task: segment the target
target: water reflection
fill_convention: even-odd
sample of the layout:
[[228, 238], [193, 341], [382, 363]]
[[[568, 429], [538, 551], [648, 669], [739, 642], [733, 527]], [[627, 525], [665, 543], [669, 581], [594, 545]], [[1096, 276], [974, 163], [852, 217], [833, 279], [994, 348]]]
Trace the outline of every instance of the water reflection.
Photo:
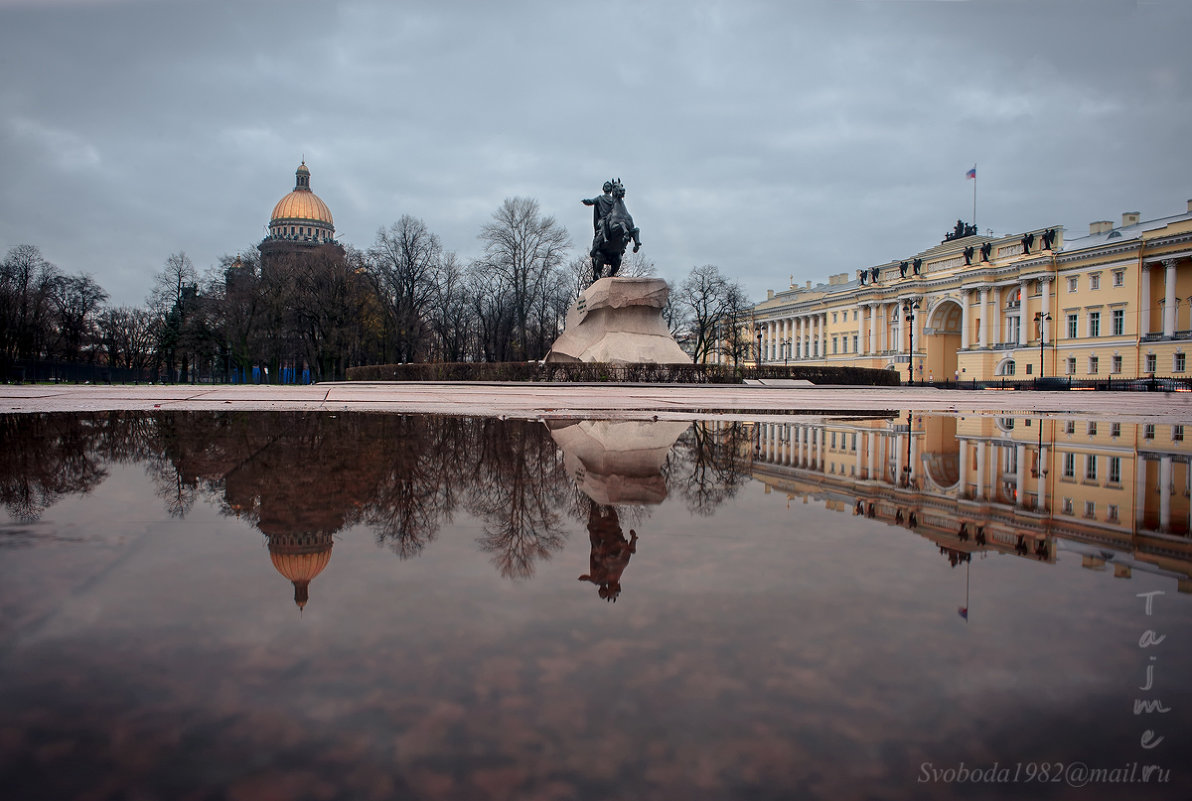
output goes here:
[[[1189, 797], [1180, 761], [1192, 700], [1180, 679], [1192, 663], [1188, 586], [1187, 458], [1175, 431], [1082, 421], [861, 415], [665, 426], [355, 415], [169, 414], [0, 418], [0, 497], [17, 523], [1, 527], [0, 578], [0, 766], [8, 793], [20, 798], [796, 798], [1008, 796], [1106, 797], [1106, 790], [923, 783], [922, 768], [1082, 760], [1097, 768], [1156, 763], [1172, 770], [1170, 786], [1129, 788], [1116, 797]], [[1167, 636], [1160, 650], [1140, 651], [1139, 635], [1148, 628]], [[1163, 749], [1141, 751], [1139, 735], [1150, 727], [1165, 738]], [[1170, 713], [1134, 713], [1139, 696], [1161, 700]], [[1151, 617], [1136, 594], [1160, 591]], [[135, 509], [105, 521], [114, 503]], [[95, 542], [54, 540], [75, 531]]]
[[1060, 546], [1082, 553], [1085, 566], [1098, 569], [1115, 558], [1114, 575], [1127, 579], [1135, 569], [1159, 570], [1176, 578], [1179, 592], [1192, 592], [1192, 541], [1189, 537], [1189, 499], [1192, 494], [1192, 449], [1183, 441], [1183, 426], [1032, 417], [949, 417], [908, 414], [883, 420], [856, 419], [760, 424], [756, 431], [754, 476], [771, 489], [796, 497], [822, 499], [830, 510], [852, 508], [853, 513], [912, 530], [938, 544], [940, 553], [954, 566], [968, 563], [975, 552], [998, 552], [1053, 563]]

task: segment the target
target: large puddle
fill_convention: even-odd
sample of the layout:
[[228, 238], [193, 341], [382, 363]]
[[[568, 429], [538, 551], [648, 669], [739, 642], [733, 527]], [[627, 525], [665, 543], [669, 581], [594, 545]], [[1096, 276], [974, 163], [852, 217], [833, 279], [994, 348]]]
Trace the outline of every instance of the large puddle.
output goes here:
[[14, 799], [427, 799], [1190, 798], [1192, 732], [1192, 541], [1189, 537], [1190, 454], [1181, 427], [1045, 418], [907, 415], [793, 416], [783, 423], [547, 421], [329, 413], [192, 413], [0, 416], [0, 723], [0, 788]]

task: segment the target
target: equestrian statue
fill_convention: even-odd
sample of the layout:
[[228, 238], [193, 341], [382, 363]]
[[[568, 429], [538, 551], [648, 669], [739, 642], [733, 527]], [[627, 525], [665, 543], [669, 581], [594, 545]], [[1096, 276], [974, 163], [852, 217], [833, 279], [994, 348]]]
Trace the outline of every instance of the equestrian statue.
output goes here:
[[590, 253], [593, 265], [593, 283], [601, 277], [605, 266], [609, 266], [609, 277], [615, 276], [620, 268], [625, 250], [630, 240], [634, 242], [633, 253], [638, 252], [641, 246], [640, 233], [624, 203], [625, 189], [620, 179], [604, 182], [602, 196], [581, 200], [584, 205], [593, 206], [594, 239]]

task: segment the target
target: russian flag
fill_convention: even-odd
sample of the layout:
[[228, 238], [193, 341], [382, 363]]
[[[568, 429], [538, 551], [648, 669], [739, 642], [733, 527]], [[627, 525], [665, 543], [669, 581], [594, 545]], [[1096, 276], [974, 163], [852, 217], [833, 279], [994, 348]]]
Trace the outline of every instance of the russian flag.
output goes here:
[[966, 172], [966, 178], [971, 179], [976, 179], [976, 167], [973, 168]]

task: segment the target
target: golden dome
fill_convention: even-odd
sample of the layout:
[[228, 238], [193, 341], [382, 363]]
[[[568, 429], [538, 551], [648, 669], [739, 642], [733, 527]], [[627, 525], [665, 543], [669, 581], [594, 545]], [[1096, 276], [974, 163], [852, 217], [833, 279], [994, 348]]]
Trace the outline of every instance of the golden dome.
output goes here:
[[331, 535], [327, 533], [296, 533], [268, 536], [269, 544], [268, 548], [273, 565], [278, 572], [293, 583], [295, 591], [294, 600], [301, 610], [306, 605], [308, 598], [308, 589], [310, 582], [322, 572], [329, 563], [333, 542]]
[[332, 215], [328, 207], [318, 196], [308, 189], [296, 189], [284, 197], [275, 205], [271, 217], [271, 222], [307, 221], [319, 222], [329, 226], [334, 226]]
[[271, 225], [277, 223], [300, 223], [315, 222], [329, 228], [334, 228], [333, 217], [328, 207], [310, 188], [310, 172], [303, 161], [297, 169], [295, 188], [275, 205], [271, 217]]

